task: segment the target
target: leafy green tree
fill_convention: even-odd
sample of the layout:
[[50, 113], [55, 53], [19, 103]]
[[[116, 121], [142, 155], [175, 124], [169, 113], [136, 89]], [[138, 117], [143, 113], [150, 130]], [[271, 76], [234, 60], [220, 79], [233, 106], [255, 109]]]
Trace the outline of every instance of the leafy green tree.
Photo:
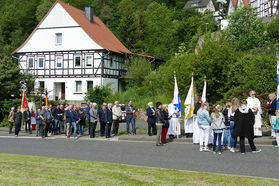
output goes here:
[[111, 96], [112, 92], [111, 94], [111, 89], [108, 87], [111, 85], [104, 86], [100, 86], [98, 85], [93, 88], [94, 89], [89, 89], [84, 99], [86, 100], [84, 101], [91, 102], [95, 102], [100, 106], [104, 101], [107, 97]]
[[155, 2], [154, 2], [150, 4], [145, 12], [146, 28], [146, 33], [144, 42], [145, 44], [145, 49], [146, 53], [161, 59], [169, 59], [171, 55], [170, 51], [171, 51], [173, 47], [172, 36], [174, 25], [173, 20], [172, 22], [173, 13], [172, 11], [168, 9], [168, 7], [164, 4], [161, 5]]
[[130, 85], [132, 84], [133, 85], [138, 87], [142, 86], [144, 80], [147, 75], [152, 71], [152, 67], [149, 61], [142, 57], [135, 57], [128, 60], [126, 61], [125, 65], [127, 69], [127, 74], [126, 72], [125, 78], [127, 78]]
[[229, 40], [237, 43], [237, 48], [241, 50], [249, 50], [254, 48], [263, 46], [265, 42], [265, 38], [266, 38], [264, 31], [264, 26], [262, 23], [262, 19], [258, 18], [257, 15], [256, 11], [253, 9], [244, 7], [236, 11], [229, 17], [229, 21], [230, 23], [228, 27], [226, 33], [228, 41]]
[[276, 42], [279, 43], [279, 17], [276, 17], [275, 19], [270, 22], [267, 26], [267, 35], [272, 42]]

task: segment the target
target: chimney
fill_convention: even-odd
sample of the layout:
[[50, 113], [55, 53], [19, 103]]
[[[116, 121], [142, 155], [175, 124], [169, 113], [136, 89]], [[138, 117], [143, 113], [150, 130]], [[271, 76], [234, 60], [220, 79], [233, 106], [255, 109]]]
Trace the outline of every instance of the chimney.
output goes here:
[[92, 24], [94, 22], [93, 17], [93, 8], [90, 6], [86, 6], [88, 7], [85, 7], [84, 15], [85, 13], [85, 15]]

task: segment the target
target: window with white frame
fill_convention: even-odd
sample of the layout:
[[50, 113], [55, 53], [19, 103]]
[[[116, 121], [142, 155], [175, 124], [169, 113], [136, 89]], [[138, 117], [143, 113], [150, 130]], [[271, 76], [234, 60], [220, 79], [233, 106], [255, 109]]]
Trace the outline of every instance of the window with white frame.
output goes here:
[[77, 93], [81, 93], [82, 91], [82, 81], [75, 81], [75, 92]]
[[93, 89], [93, 81], [87, 81], [87, 92], [89, 89]]
[[28, 66], [29, 68], [33, 68], [34, 66], [34, 58], [33, 57], [29, 57], [28, 60]]
[[42, 57], [38, 57], [38, 66], [39, 68], [43, 68], [44, 66], [44, 58]]
[[74, 59], [74, 63], [75, 67], [80, 67], [81, 65], [81, 56], [75, 56]]
[[86, 66], [90, 66], [89, 67], [93, 66], [93, 56], [91, 55], [87, 55], [86, 58]]
[[57, 56], [56, 59], [56, 67], [58, 68], [62, 68], [62, 58], [63, 60], [62, 56]]
[[56, 33], [55, 44], [58, 45], [62, 45], [62, 33]]

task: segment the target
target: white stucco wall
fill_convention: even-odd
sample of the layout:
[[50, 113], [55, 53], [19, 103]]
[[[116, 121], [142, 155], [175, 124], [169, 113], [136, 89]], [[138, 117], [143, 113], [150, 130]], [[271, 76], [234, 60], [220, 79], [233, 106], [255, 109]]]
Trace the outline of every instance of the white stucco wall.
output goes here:
[[111, 88], [113, 92], [118, 91], [118, 79], [104, 78], [102, 78], [102, 83], [104, 86], [108, 84], [111, 84], [110, 87]]
[[[85, 32], [63, 8], [58, 2], [49, 14], [43, 21], [27, 41], [17, 52], [28, 52], [51, 51], [55, 51], [76, 50], [101, 49], [104, 49], [89, 37]], [[62, 44], [57, 46], [56, 42], [56, 33], [62, 33]]]
[[[72, 101], [83, 101], [87, 91], [87, 81], [93, 81], [93, 86], [100, 85], [101, 83], [101, 78], [39, 78], [41, 79], [36, 79], [35, 84], [35, 89], [39, 87], [39, 83], [40, 81], [44, 81], [45, 83], [45, 88], [48, 90], [49, 94], [48, 96], [49, 100], [55, 100], [55, 96], [59, 95], [59, 100], [61, 97], [61, 88], [59, 87], [59, 83], [65, 83], [65, 100]], [[81, 93], [76, 93], [75, 90], [75, 81], [82, 81], [82, 89]]]

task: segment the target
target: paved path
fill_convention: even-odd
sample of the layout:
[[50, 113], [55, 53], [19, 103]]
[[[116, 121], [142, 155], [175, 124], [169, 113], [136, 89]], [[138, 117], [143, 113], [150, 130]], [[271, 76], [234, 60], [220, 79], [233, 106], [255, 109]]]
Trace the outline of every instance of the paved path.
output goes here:
[[98, 161], [125, 164], [176, 169], [206, 172], [232, 174], [263, 177], [278, 178], [279, 172], [279, 168], [278, 164], [279, 160], [279, 151], [270, 146], [263, 146], [261, 153], [255, 154], [248, 152], [244, 155], [237, 153], [231, 153], [227, 151], [220, 155], [214, 155], [209, 152], [199, 152], [197, 145], [188, 144], [170, 143], [162, 147], [156, 147], [152, 142], [132, 142], [97, 140], [88, 140], [60, 139], [51, 138], [47, 139], [33, 138], [22, 136], [21, 138], [9, 137], [5, 134], [0, 134], [0, 152], [5, 153], [52, 157], [74, 159], [81, 160]]

